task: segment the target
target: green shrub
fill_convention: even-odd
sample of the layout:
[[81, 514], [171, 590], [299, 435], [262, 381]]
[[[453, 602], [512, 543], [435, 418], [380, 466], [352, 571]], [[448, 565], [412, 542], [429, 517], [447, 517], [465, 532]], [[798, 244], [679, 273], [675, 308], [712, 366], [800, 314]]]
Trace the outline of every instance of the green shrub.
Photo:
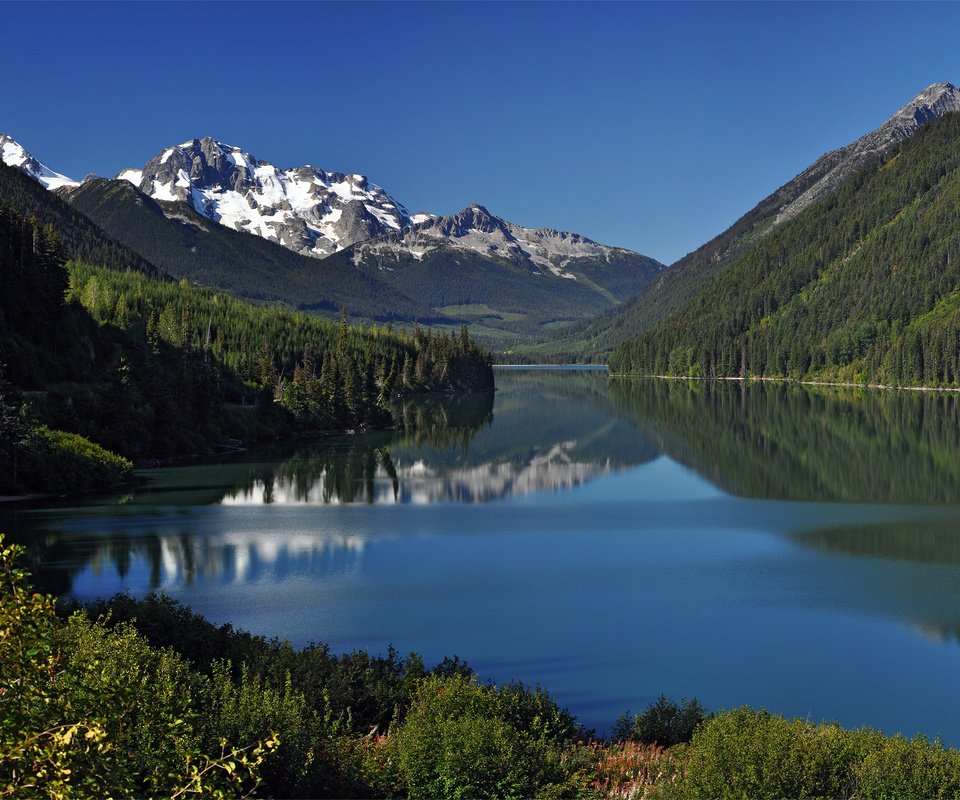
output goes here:
[[931, 800], [935, 798], [960, 798], [960, 752], [954, 749], [945, 749], [939, 741], [931, 742], [920, 736], [910, 740], [898, 735], [890, 738], [878, 737], [875, 745], [854, 769], [857, 800]]
[[559, 740], [550, 737], [551, 720], [528, 715], [530, 708], [538, 702], [513, 687], [502, 690], [478, 684], [476, 680], [457, 675], [449, 678], [430, 676], [421, 682], [405, 720], [391, 737], [396, 754], [398, 771], [410, 798], [526, 798], [534, 796], [566, 782], [561, 763], [562, 748]]
[[178, 773], [200, 747], [200, 738], [192, 723], [198, 717], [193, 704], [195, 683], [184, 660], [170, 650], [153, 650], [133, 628], [125, 625], [111, 630], [75, 615], [58, 632], [57, 641], [63, 654], [65, 668], [59, 677], [58, 691], [69, 700], [75, 713], [84, 718], [103, 716], [101, 724], [113, 747], [124, 754], [124, 778], [135, 778], [131, 787], [141, 793], [151, 794], [171, 791], [169, 775]]
[[851, 767], [859, 760], [864, 744], [869, 744], [870, 734], [858, 734], [833, 725], [817, 725], [801, 720], [790, 721], [762, 710], [758, 711], [744, 707], [716, 715], [696, 730], [690, 745], [682, 796], [707, 800], [761, 800], [765, 798], [844, 798], [851, 796]]
[[222, 739], [233, 741], [255, 741], [275, 733], [281, 744], [264, 759], [259, 772], [263, 781], [261, 790], [272, 797], [289, 798], [342, 796], [355, 790], [357, 768], [351, 766], [348, 747], [339, 741], [342, 737], [342, 722], [327, 708], [323, 714], [308, 706], [303, 693], [294, 688], [289, 673], [276, 685], [258, 674], [251, 673], [244, 663], [236, 680], [229, 662], [214, 662], [209, 684], [210, 690], [202, 700], [206, 713], [205, 733], [207, 746]]
[[75, 615], [66, 624], [57, 621], [53, 598], [31, 593], [25, 572], [14, 565], [21, 548], [5, 547], [0, 535], [0, 753], [0, 795], [13, 798], [124, 797], [167, 797], [202, 796], [222, 799], [254, 790], [258, 782], [257, 770], [267, 752], [277, 744], [273, 735], [243, 747], [231, 747], [222, 739], [208, 752], [200, 748], [194, 690], [201, 677], [191, 675], [186, 663], [171, 651], [152, 650], [131, 626], [121, 626], [113, 630]]
[[690, 741], [697, 726], [709, 717], [706, 711], [697, 699], [689, 700], [684, 698], [678, 703], [667, 698], [661, 694], [657, 701], [651, 703], [645, 711], [632, 717], [626, 714], [618, 719], [613, 730], [612, 739], [621, 741], [629, 740], [645, 744], [656, 744], [662, 747], [671, 747], [677, 744]]
[[30, 489], [51, 492], [81, 491], [107, 487], [117, 484], [128, 476], [132, 468], [131, 462], [77, 434], [41, 427], [36, 428], [23, 452], [20, 470], [20, 483]]

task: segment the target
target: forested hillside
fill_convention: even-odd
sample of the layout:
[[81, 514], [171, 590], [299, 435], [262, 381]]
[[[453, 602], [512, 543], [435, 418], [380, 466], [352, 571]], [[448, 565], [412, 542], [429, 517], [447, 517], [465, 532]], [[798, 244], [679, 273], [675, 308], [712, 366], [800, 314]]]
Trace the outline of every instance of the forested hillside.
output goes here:
[[410, 336], [386, 328], [349, 326], [345, 313], [339, 324], [275, 307], [250, 305], [227, 295], [145, 275], [70, 262], [65, 267], [54, 227], [29, 220], [8, 208], [0, 208], [0, 358], [6, 378], [0, 381], [3, 440], [0, 444], [0, 485], [23, 483], [23, 474], [17, 477], [17, 460], [40, 423], [78, 434], [130, 458], [201, 452], [228, 440], [288, 434], [296, 430], [391, 426], [390, 399], [413, 393], [492, 389], [490, 358], [465, 335], [433, 335], [418, 328]]
[[858, 173], [835, 194], [810, 207], [763, 239], [756, 247], [706, 284], [680, 311], [649, 332], [625, 343], [611, 355], [610, 368], [615, 373], [667, 374], [701, 376], [784, 377], [907, 385], [955, 385], [960, 379], [957, 345], [960, 323], [960, 115], [951, 114], [924, 127], [913, 138], [895, 148], [883, 162]]
[[613, 349], [626, 339], [640, 335], [671, 315], [692, 299], [710, 279], [758, 243], [769, 228], [781, 198], [775, 193], [763, 201], [724, 232], [662, 271], [659, 276], [622, 303], [603, 311], [593, 318], [570, 327], [555, 339], [519, 349], [520, 353], [530, 355], [536, 360], [602, 363]]

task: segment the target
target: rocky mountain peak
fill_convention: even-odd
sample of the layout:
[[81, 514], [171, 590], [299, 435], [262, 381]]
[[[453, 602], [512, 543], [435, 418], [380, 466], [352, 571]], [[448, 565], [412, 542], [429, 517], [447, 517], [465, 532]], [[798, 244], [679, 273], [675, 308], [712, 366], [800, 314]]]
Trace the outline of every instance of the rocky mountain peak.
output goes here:
[[910, 137], [923, 125], [949, 113], [960, 111], [960, 90], [947, 81], [928, 86], [877, 128], [849, 145], [826, 154], [782, 189], [788, 196], [794, 193], [793, 187], [807, 187], [780, 209], [774, 224], [779, 224], [791, 218], [812, 203], [833, 192], [852, 174], [886, 153], [893, 145]]
[[[934, 83], [925, 89], [887, 120], [878, 130], [866, 136], [878, 138], [877, 144], [882, 145], [885, 140], [898, 141], [909, 137], [922, 125], [946, 114], [960, 110], [960, 91], [949, 82]], [[881, 134], [880, 138], [875, 136]]]
[[7, 134], [0, 134], [0, 159], [9, 166], [17, 167], [48, 189], [55, 189], [65, 186], [77, 186], [78, 182], [52, 170], [32, 156], [24, 147]]
[[[453, 215], [445, 216], [415, 215], [412, 226], [400, 232], [383, 235], [366, 242], [361, 242], [354, 248], [353, 259], [356, 264], [378, 262], [389, 265], [406, 256], [419, 260], [440, 249], [468, 251], [499, 261], [524, 266], [532, 272], [577, 280], [569, 268], [571, 264], [585, 260], [599, 264], [612, 263], [616, 261], [646, 258], [625, 249], [601, 245], [581, 235], [545, 228], [527, 228], [507, 221], [491, 213], [482, 205], [474, 204]], [[652, 260], [645, 260], [644, 268], [652, 264], [655, 271], [663, 266]]]
[[411, 223], [410, 217], [405, 208], [362, 175], [329, 172], [306, 165], [283, 170], [235, 146], [226, 144], [210, 137], [203, 137], [163, 150], [141, 169], [126, 169], [117, 176], [129, 181], [156, 200], [185, 202], [201, 214], [228, 227], [261, 236], [304, 254], [322, 257], [369, 238], [391, 231], [399, 231]]
[[506, 222], [500, 218], [493, 215], [482, 205], [476, 204], [467, 207], [455, 215], [436, 217], [422, 224], [422, 228], [430, 228], [444, 235], [458, 238], [470, 235], [475, 232], [490, 234], [500, 233], [505, 239], [512, 239]]

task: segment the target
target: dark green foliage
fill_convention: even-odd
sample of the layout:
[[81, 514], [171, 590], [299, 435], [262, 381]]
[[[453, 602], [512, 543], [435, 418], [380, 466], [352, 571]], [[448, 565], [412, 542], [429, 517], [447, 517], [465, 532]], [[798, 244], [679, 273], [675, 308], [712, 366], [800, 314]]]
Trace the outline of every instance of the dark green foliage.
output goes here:
[[696, 698], [692, 700], [683, 699], [678, 703], [660, 695], [657, 701], [650, 704], [644, 712], [633, 716], [626, 714], [617, 720], [612, 733], [613, 740], [630, 740], [645, 744], [654, 744], [664, 747], [671, 747], [678, 744], [690, 741], [697, 726], [708, 718], [707, 712]]
[[19, 469], [23, 449], [30, 441], [33, 425], [29, 418], [27, 406], [23, 401], [22, 394], [7, 380], [5, 365], [0, 361], [0, 488], [5, 491], [16, 490], [20, 482]]
[[[219, 662], [230, 664], [234, 680], [239, 680], [245, 668], [248, 681], [258, 677], [266, 686], [283, 687], [288, 674], [308, 705], [321, 715], [331, 708], [337, 714], [349, 714], [349, 725], [352, 732], [367, 733], [376, 728], [384, 732], [397, 710], [402, 713], [418, 680], [428, 673], [421, 659], [416, 653], [403, 658], [391, 647], [383, 657], [361, 651], [340, 655], [333, 654], [327, 645], [313, 645], [298, 651], [285, 642], [257, 637], [227, 625], [216, 626], [165, 595], [150, 595], [141, 601], [120, 594], [111, 600], [93, 604], [85, 610], [92, 618], [107, 617], [110, 625], [131, 621], [155, 647], [171, 647], [193, 663], [198, 670], [211, 674]], [[470, 674], [469, 668], [457, 659], [445, 659], [437, 668], [440, 675]]]
[[27, 489], [38, 488], [54, 493], [106, 488], [118, 484], [128, 477], [133, 465], [129, 461], [77, 434], [69, 433], [40, 426], [32, 429], [20, 459], [19, 486]]
[[[499, 688], [477, 684], [468, 665], [456, 658], [446, 658], [429, 671], [416, 653], [402, 659], [391, 647], [383, 657], [358, 651], [336, 656], [323, 644], [295, 650], [285, 643], [214, 625], [165, 596], [153, 595], [139, 601], [123, 595], [85, 608], [85, 614], [123, 632], [131, 623], [155, 649], [172, 649], [192, 665], [195, 683], [206, 693], [198, 701], [205, 709], [204, 742], [224, 736], [232, 741], [256, 740], [277, 731], [281, 747], [263, 762], [264, 792], [277, 797], [338, 796], [371, 796], [372, 787], [355, 761], [371, 737], [397, 733], [397, 744], [388, 745], [401, 767], [400, 776], [413, 796], [420, 790], [417, 775], [427, 767], [414, 765], [410, 753], [429, 746], [430, 737], [442, 737], [452, 748], [447, 795], [469, 796], [471, 789], [490, 796], [525, 796], [538, 787], [565, 780], [560, 750], [585, 734], [570, 714], [540, 689], [512, 683]], [[471, 722], [455, 716], [468, 705], [472, 712]], [[358, 737], [352, 746], [342, 737]], [[443, 699], [438, 707], [431, 692]]]
[[[364, 403], [375, 405], [389, 397], [416, 392], [448, 392], [493, 388], [490, 357], [478, 348], [468, 336], [432, 334], [417, 327], [411, 337], [388, 326], [363, 328], [348, 325], [344, 317], [339, 324], [275, 306], [251, 305], [228, 295], [179, 283], [152, 280], [135, 273], [117, 273], [87, 265], [70, 264], [70, 297], [80, 302], [98, 323], [136, 330], [152, 348], [164, 343], [179, 349], [190, 349], [236, 372], [243, 380], [281, 397], [292, 387], [291, 405], [322, 403], [321, 392], [340, 413], [346, 404], [355, 415]], [[377, 391], [370, 391], [371, 379]]]
[[104, 265], [117, 270], [131, 269], [150, 274], [160, 274], [153, 264], [106, 233], [83, 214], [73, 209], [60, 198], [57, 192], [51, 192], [19, 169], [0, 163], [0, 205], [14, 208], [21, 217], [29, 219], [36, 218], [41, 228], [51, 225], [62, 243], [62, 249], [65, 257]]
[[666, 374], [700, 376], [777, 376], [904, 385], [954, 385], [959, 381], [957, 340], [960, 329], [960, 250], [956, 234], [960, 221], [960, 115], [949, 115], [929, 124], [881, 163], [852, 177], [838, 192], [781, 226], [712, 280], [675, 315], [644, 335], [624, 343], [609, 359], [615, 373]]
[[[299, 309], [335, 314], [346, 305], [357, 315], [371, 319], [434, 322], [453, 322], [380, 280], [376, 275], [365, 275], [348, 262], [342, 264], [300, 255], [282, 246], [252, 234], [235, 231], [202, 216], [182, 202], [156, 202], [125, 181], [96, 179], [87, 182], [65, 194], [66, 201], [111, 235], [172, 276], [227, 291], [237, 296], [260, 301], [280, 301]], [[103, 262], [84, 258], [89, 264]]]
[[[75, 432], [130, 458], [204, 452], [215, 442], [288, 434], [297, 430], [388, 426], [394, 423], [388, 407], [394, 399], [417, 392], [452, 392], [493, 387], [490, 359], [465, 335], [434, 335], [418, 330], [411, 336], [376, 327], [362, 329], [272, 307], [249, 305], [226, 295], [129, 271], [123, 272], [71, 262], [67, 274], [53, 232], [0, 207], [0, 358], [5, 359], [12, 388], [31, 390], [30, 403], [39, 419], [52, 427]], [[3, 426], [10, 436], [0, 447], [4, 471], [19, 453], [11, 427], [22, 402], [10, 391], [3, 390]]]
[[214, 662], [208, 681], [203, 681], [206, 693], [199, 701], [205, 711], [204, 732], [207, 741], [214, 742], [222, 738], [232, 741], [258, 741], [280, 731], [279, 746], [263, 762], [259, 773], [264, 783], [261, 790], [273, 797], [303, 798], [307, 797], [344, 796], [352, 788], [350, 779], [342, 775], [338, 764], [331, 760], [323, 745], [343, 733], [340, 719], [334, 717], [330, 711], [311, 707], [302, 692], [297, 690], [289, 674], [282, 680], [274, 681], [252, 673], [242, 664], [238, 676], [230, 663]]
[[7, 378], [16, 385], [24, 385], [30, 375], [43, 370], [52, 354], [64, 347], [64, 293], [68, 283], [57, 235], [50, 225], [42, 225], [36, 217], [28, 219], [0, 203], [0, 356], [6, 363]]

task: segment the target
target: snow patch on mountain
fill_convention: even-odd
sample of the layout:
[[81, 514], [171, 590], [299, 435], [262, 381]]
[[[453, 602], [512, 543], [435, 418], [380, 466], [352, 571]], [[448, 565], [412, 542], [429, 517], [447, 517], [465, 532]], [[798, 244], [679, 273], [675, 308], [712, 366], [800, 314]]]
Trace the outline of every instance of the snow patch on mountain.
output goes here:
[[117, 176], [133, 183], [142, 191], [157, 200], [179, 200], [190, 205], [199, 213], [232, 229], [255, 234], [307, 255], [322, 257], [385, 232], [402, 230], [412, 222], [406, 209], [363, 175], [331, 173], [307, 165], [283, 170], [236, 147], [208, 138], [193, 140], [163, 151], [140, 170], [126, 169]]
[[631, 251], [599, 244], [581, 235], [544, 228], [528, 228], [508, 222], [491, 214], [482, 205], [473, 205], [455, 215], [439, 217], [421, 213], [412, 218], [413, 226], [398, 234], [383, 236], [355, 247], [353, 258], [357, 264], [371, 257], [379, 259], [385, 264], [404, 253], [420, 260], [430, 253], [444, 247], [472, 251], [483, 256], [511, 262], [532, 265], [541, 273], [576, 280], [576, 276], [565, 268], [573, 261], [580, 259], [608, 262], [615, 258], [636, 255]]
[[5, 134], [0, 134], [0, 158], [7, 165], [19, 168], [43, 185], [45, 188], [53, 190], [65, 186], [76, 186], [80, 183], [54, 171], [36, 159], [21, 145], [9, 136]]

